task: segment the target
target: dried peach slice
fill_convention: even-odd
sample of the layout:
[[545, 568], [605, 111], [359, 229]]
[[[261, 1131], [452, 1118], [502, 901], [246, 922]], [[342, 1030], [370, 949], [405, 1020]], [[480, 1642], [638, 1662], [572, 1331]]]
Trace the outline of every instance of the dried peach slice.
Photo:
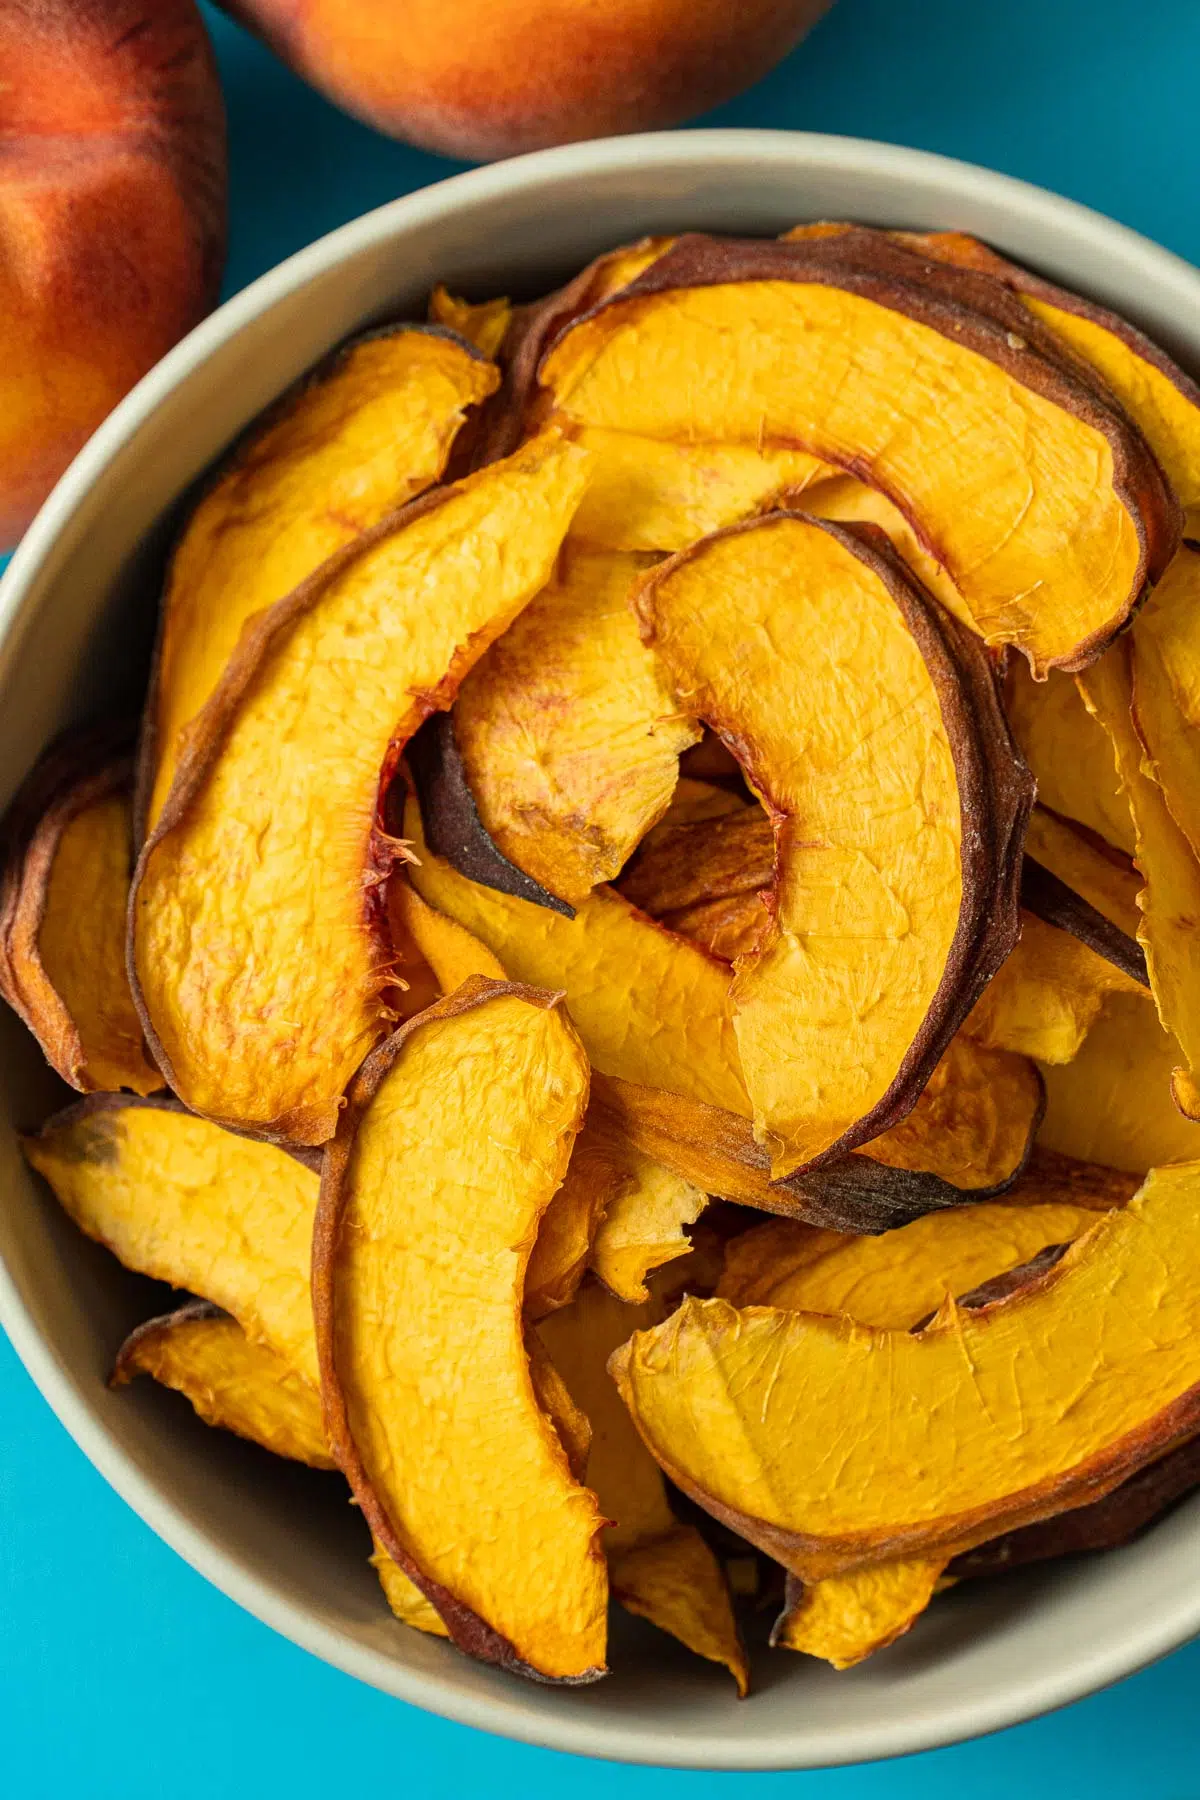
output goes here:
[[1127, 1207], [1108, 1214], [1047, 1272], [1004, 1301], [964, 1314], [949, 1304], [921, 1334], [874, 1331], [844, 1319], [688, 1298], [664, 1325], [635, 1336], [609, 1363], [639, 1430], [664, 1470], [696, 1500], [810, 1582], [886, 1563], [958, 1554], [1000, 1533], [1099, 1498], [1194, 1434], [1200, 1420], [1200, 1324], [1194, 1224], [1198, 1164], [1156, 1169]]
[[739, 960], [731, 994], [736, 1035], [758, 1137], [770, 1150], [775, 1178], [845, 1153], [899, 1122], [912, 1107], [948, 1042], [1017, 939], [1016, 881], [1033, 784], [1008, 735], [983, 647], [930, 602], [894, 556], [833, 523], [780, 512], [719, 533], [660, 565], [643, 580], [636, 599], [644, 630], [672, 679], [681, 705], [720, 732], [771, 817], [776, 843], [770, 926], [759, 949]]
[[281, 1456], [330, 1471], [338, 1467], [325, 1438], [319, 1390], [265, 1343], [249, 1338], [234, 1318], [206, 1301], [195, 1301], [141, 1325], [128, 1336], [117, 1355], [110, 1384], [121, 1387], [143, 1373], [186, 1396], [203, 1422], [235, 1433]]
[[[1021, 1201], [993, 1202], [934, 1213], [878, 1237], [851, 1237], [816, 1248], [803, 1227], [782, 1218], [753, 1228], [730, 1241], [717, 1294], [737, 1306], [769, 1306], [845, 1317], [879, 1330], [909, 1330], [935, 1313], [948, 1296], [959, 1298], [996, 1276], [1025, 1265], [1049, 1246], [1069, 1243], [1097, 1222], [1098, 1211], [1061, 1197], [1052, 1179], [1040, 1189], [1027, 1178]], [[1113, 1181], [1113, 1205], [1129, 1196], [1126, 1186]]]
[[1200, 388], [1152, 341], [1114, 312], [1054, 284], [1010, 262], [969, 235], [955, 231], [897, 235], [922, 253], [997, 277], [1019, 295], [1030, 314], [1103, 379], [1144, 434], [1183, 506], [1189, 536], [1200, 530]]
[[332, 1136], [349, 1076], [386, 1029], [389, 955], [378, 892], [398, 849], [379, 829], [378, 798], [405, 742], [429, 713], [446, 706], [469, 668], [545, 582], [585, 482], [584, 454], [549, 432], [507, 460], [412, 504], [356, 540], [295, 591], [255, 618], [198, 721], [162, 812], [140, 856], [131, 903], [131, 972], [154, 1054], [174, 1090], [194, 1111], [277, 1140], [317, 1145]]
[[527, 1315], [535, 1321], [572, 1302], [586, 1273], [601, 1220], [633, 1181], [630, 1172], [612, 1153], [609, 1139], [585, 1119], [574, 1145], [566, 1175], [541, 1218], [527, 1272], [524, 1302]]
[[1007, 670], [1004, 693], [1005, 711], [1015, 739], [1037, 781], [1039, 805], [1094, 832], [1105, 843], [1131, 856], [1134, 849], [1134, 829], [1129, 803], [1115, 772], [1112, 754], [1102, 727], [1089, 713], [1073, 680], [1066, 674], [1051, 674], [1045, 682], [1034, 682], [1024, 664], [1014, 659]]
[[33, 1032], [52, 1066], [71, 1085], [84, 1092], [127, 1088], [149, 1095], [164, 1085], [145, 1053], [141, 1027], [125, 970], [124, 923], [132, 867], [131, 760], [118, 741], [128, 734], [103, 729], [64, 739], [35, 768], [15, 799], [7, 819], [0, 871], [0, 992]]
[[624, 1304], [595, 1283], [587, 1283], [567, 1310], [556, 1313], [540, 1327], [549, 1353], [574, 1398], [591, 1423], [592, 1439], [585, 1477], [596, 1494], [601, 1511], [610, 1521], [603, 1538], [612, 1591], [623, 1606], [668, 1632], [698, 1654], [728, 1666], [743, 1694], [748, 1686], [748, 1667], [720, 1564], [695, 1527], [677, 1519], [670, 1506], [661, 1473], [639, 1438], [605, 1367], [608, 1356], [635, 1329], [662, 1318], [662, 1306], [650, 1298], [637, 1307]]
[[1026, 856], [1053, 874], [1129, 938], [1136, 939], [1141, 915], [1136, 901], [1143, 883], [1129, 856], [1119, 852], [1093, 834], [1037, 803], [1030, 814], [1026, 836]]
[[1183, 545], [1139, 617], [1131, 648], [1132, 706], [1137, 732], [1149, 762], [1149, 771], [1161, 787], [1168, 807], [1195, 854], [1200, 856], [1200, 765], [1196, 743], [1200, 712], [1200, 633], [1196, 625], [1200, 604], [1200, 551]]
[[786, 1607], [772, 1629], [771, 1644], [820, 1658], [839, 1670], [851, 1668], [904, 1635], [927, 1608], [949, 1559], [943, 1557], [892, 1562], [805, 1584], [788, 1575]]
[[1036, 669], [1083, 666], [1102, 650], [1164, 569], [1179, 540], [1179, 511], [1152, 453], [1105, 389], [1068, 357], [1000, 281], [936, 264], [871, 232], [854, 232], [789, 244], [686, 236], [629, 286], [560, 332], [540, 364], [543, 394], [571, 426], [601, 427], [666, 439], [799, 446], [868, 480], [895, 502], [952, 579], [985, 641], [1019, 645]]
[[651, 266], [675, 241], [668, 237], [647, 237], [598, 256], [565, 285], [533, 303], [515, 308], [503, 345], [504, 381], [485, 413], [482, 437], [476, 452], [476, 466], [513, 453], [528, 432], [540, 407], [534, 399], [537, 371], [546, 346], [566, 324], [622, 288]]
[[163, 809], [184, 744], [181, 734], [209, 700], [251, 617], [290, 593], [332, 554], [439, 480], [468, 413], [495, 390], [500, 372], [461, 338], [440, 330], [402, 324], [369, 333], [342, 347], [256, 423], [204, 492], [183, 530], [167, 579], [157, 655], [143, 733], [140, 776], [142, 825], [152, 827]]
[[1144, 984], [1071, 934], [1024, 911], [1019, 944], [988, 985], [962, 1029], [982, 1045], [1023, 1054], [1049, 1064], [1069, 1063], [1077, 1054], [1111, 993], [1137, 994]]
[[1043, 1110], [1042, 1082], [1029, 1059], [984, 1049], [959, 1034], [940, 1063], [916, 1107], [900, 1125], [852, 1154], [777, 1182], [771, 1178], [768, 1154], [755, 1141], [749, 1119], [658, 1089], [600, 1075], [594, 1078], [591, 1110], [637, 1148], [708, 1193], [836, 1230], [870, 1234], [894, 1228], [936, 1208], [961, 1206], [1008, 1189], [1026, 1166]]
[[837, 473], [829, 464], [803, 450], [727, 443], [675, 442], [618, 430], [577, 426], [570, 433], [591, 455], [591, 479], [570, 533], [573, 539], [592, 548], [614, 551], [672, 553], [715, 530], [745, 518], [787, 494], [787, 504], [805, 508], [814, 483], [827, 490]]
[[1144, 950], [1150, 984], [1162, 1023], [1178, 1042], [1184, 1060], [1173, 1076], [1172, 1088], [1177, 1106], [1191, 1118], [1200, 1118], [1200, 950], [1194, 922], [1200, 917], [1200, 860], [1172, 814], [1161, 787], [1146, 770], [1132, 712], [1133, 696], [1130, 643], [1127, 639], [1115, 645], [1094, 667], [1077, 677], [1085, 703], [1107, 733], [1135, 828], [1135, 862], [1145, 882], [1137, 901], [1142, 915], [1137, 937]]
[[651, 1272], [687, 1255], [692, 1250], [687, 1228], [695, 1224], [708, 1203], [707, 1193], [666, 1165], [645, 1156], [625, 1141], [616, 1141], [612, 1148], [614, 1165], [627, 1171], [627, 1179], [608, 1205], [594, 1235], [590, 1253], [590, 1267], [609, 1290], [624, 1302], [637, 1305], [650, 1297], [646, 1281]]
[[1067, 1156], [1102, 1163], [1139, 1175], [1165, 1162], [1200, 1158], [1200, 1125], [1183, 1115], [1172, 1100], [1172, 1075], [1182, 1059], [1178, 1043], [1163, 1027], [1150, 995], [1114, 995], [1109, 998], [1075, 1058], [1065, 1065], [1041, 1065], [1046, 1092], [1046, 1112], [1039, 1131], [1039, 1144]]
[[319, 1185], [314, 1160], [230, 1133], [166, 1100], [95, 1094], [63, 1110], [22, 1143], [27, 1160], [46, 1180], [79, 1229], [108, 1247], [127, 1267], [200, 1295], [232, 1315], [253, 1342], [263, 1344], [315, 1387], [318, 1379], [309, 1287], [312, 1229]]
[[512, 321], [513, 307], [506, 297], [497, 297], [474, 303], [453, 294], [443, 284], [437, 284], [431, 292], [428, 311], [430, 321], [456, 333], [477, 348], [483, 356], [495, 359], [500, 352]]
[[677, 781], [679, 753], [700, 736], [695, 726], [679, 713], [653, 654], [641, 641], [629, 600], [630, 587], [653, 559], [567, 546], [553, 578], [470, 672], [456, 698], [453, 724], [466, 778], [484, 827], [505, 857], [572, 906], [619, 872], [640, 840], [666, 809]]
[[548, 1680], [589, 1681], [604, 1672], [606, 1586], [595, 1497], [573, 1479], [563, 1447], [533, 1392], [521, 1313], [526, 1267], [538, 1224], [563, 1175], [587, 1100], [588, 1068], [580, 1043], [551, 995], [476, 978], [401, 1028], [368, 1059], [353, 1084], [339, 1134], [325, 1155], [313, 1257], [313, 1296], [327, 1423], [334, 1449], [376, 1538], [439, 1611], [456, 1645], [484, 1660]]

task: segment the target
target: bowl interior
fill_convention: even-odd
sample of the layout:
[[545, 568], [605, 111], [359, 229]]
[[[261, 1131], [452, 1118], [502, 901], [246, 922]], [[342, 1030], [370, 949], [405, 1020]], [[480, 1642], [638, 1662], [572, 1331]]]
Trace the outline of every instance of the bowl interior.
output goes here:
[[[162, 1306], [166, 1294], [79, 1237], [21, 1163], [14, 1131], [38, 1122], [65, 1094], [13, 1016], [0, 1015], [0, 1183], [0, 1316], [42, 1391], [92, 1460], [161, 1535], [236, 1600], [305, 1647], [387, 1691], [476, 1726], [587, 1755], [712, 1768], [800, 1767], [853, 1761], [928, 1747], [1025, 1718], [1116, 1678], [1200, 1630], [1200, 1498], [1186, 1504], [1131, 1548], [946, 1594], [901, 1644], [857, 1670], [839, 1675], [807, 1659], [759, 1649], [753, 1700], [739, 1705], [727, 1678], [648, 1627], [614, 1617], [613, 1676], [581, 1691], [529, 1686], [481, 1667], [392, 1621], [366, 1560], [368, 1541], [339, 1478], [292, 1467], [201, 1425], [179, 1398], [144, 1381], [113, 1395], [104, 1385], [113, 1352], [128, 1329]], [[850, 140], [769, 133], [700, 131], [572, 147], [459, 177], [377, 212], [323, 240], [230, 302], [151, 373], [84, 451], [26, 537], [0, 589], [0, 806], [53, 733], [67, 723], [136, 704], [143, 687], [166, 546], [190, 486], [258, 411], [347, 333], [389, 316], [419, 316], [436, 279], [472, 295], [539, 293], [599, 251], [642, 233], [693, 228], [773, 234], [804, 218], [841, 217], [914, 228], [961, 228], [1120, 310], [1200, 370], [1200, 277], [1176, 259], [1099, 217], [1029, 187], [938, 158]]]

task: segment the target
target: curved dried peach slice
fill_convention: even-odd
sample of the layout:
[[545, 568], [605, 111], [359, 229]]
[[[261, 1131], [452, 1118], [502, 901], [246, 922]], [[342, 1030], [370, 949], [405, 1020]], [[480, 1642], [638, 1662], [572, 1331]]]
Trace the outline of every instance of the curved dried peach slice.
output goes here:
[[63, 1110], [22, 1143], [25, 1155], [81, 1230], [110, 1249], [128, 1268], [200, 1295], [233, 1316], [251, 1340], [266, 1346], [315, 1387], [318, 1379], [309, 1287], [312, 1231], [319, 1184], [313, 1161], [232, 1133], [191, 1114], [174, 1101], [95, 1094]]
[[184, 744], [181, 734], [211, 697], [249, 619], [293, 590], [332, 554], [439, 480], [465, 419], [497, 386], [500, 372], [462, 339], [442, 330], [405, 324], [370, 332], [339, 349], [250, 428], [230, 459], [221, 465], [189, 517], [173, 555], [165, 589], [159, 641], [143, 732], [139, 777], [141, 825], [148, 829], [162, 812]]
[[1150, 763], [1150, 772], [1162, 789], [1168, 807], [1195, 854], [1200, 856], [1200, 754], [1196, 748], [1200, 720], [1200, 551], [1183, 545], [1140, 615], [1131, 643], [1132, 707], [1138, 734]]
[[237, 1434], [278, 1455], [326, 1470], [337, 1468], [324, 1433], [319, 1389], [265, 1343], [248, 1337], [234, 1317], [206, 1301], [193, 1301], [165, 1315], [146, 1321], [128, 1336], [117, 1355], [111, 1380], [112, 1386], [123, 1386], [142, 1373], [186, 1396], [203, 1422]]
[[538, 1224], [563, 1176], [587, 1100], [588, 1069], [581, 1045], [552, 995], [477, 979], [405, 1025], [371, 1056], [355, 1079], [338, 1136], [326, 1152], [313, 1256], [313, 1294], [327, 1423], [334, 1449], [376, 1538], [437, 1609], [459, 1648], [511, 1669], [550, 1680], [589, 1681], [604, 1672], [606, 1583], [598, 1536], [602, 1521], [594, 1496], [575, 1482], [556, 1432], [538, 1404], [530, 1373], [521, 1313], [526, 1267]]
[[386, 1029], [389, 955], [378, 892], [398, 849], [379, 829], [378, 798], [405, 742], [431, 712], [447, 706], [466, 671], [545, 582], [585, 482], [585, 456], [549, 432], [506, 461], [415, 503], [358, 538], [307, 582], [255, 619], [196, 724], [167, 802], [141, 854], [131, 904], [131, 970], [155, 1058], [180, 1098], [199, 1113], [279, 1140], [318, 1145], [332, 1135], [349, 1076]]
[[1039, 805], [1091, 831], [1105, 843], [1132, 856], [1135, 839], [1129, 803], [1115, 771], [1112, 752], [1102, 727], [1090, 714], [1071, 676], [1053, 672], [1045, 682], [1034, 682], [1025, 666], [1014, 659], [1007, 670], [1004, 688], [1005, 711], [1015, 739], [1037, 782]]
[[[1023, 911], [1020, 942], [986, 988], [962, 1029], [982, 1045], [1016, 1052], [1050, 1064], [1068, 1063], [1076, 1056], [1111, 993], [1137, 994], [1145, 984], [1073, 935]], [[1134, 961], [1140, 957], [1136, 943], [1131, 943]]]
[[1038, 803], [1034, 805], [1028, 822], [1025, 847], [1027, 857], [1059, 879], [1065, 886], [1094, 908], [1126, 937], [1135, 940], [1140, 920], [1137, 898], [1143, 883], [1131, 859], [1089, 832]]
[[934, 263], [870, 232], [854, 232], [793, 243], [684, 237], [632, 284], [563, 330], [540, 363], [543, 394], [570, 425], [622, 430], [675, 441], [704, 440], [801, 447], [866, 479], [893, 500], [947, 571], [986, 642], [1018, 645], [1036, 669], [1083, 666], [1102, 650], [1164, 569], [1179, 540], [1178, 506], [1145, 442], [1105, 389], [1068, 357], [999, 281]]
[[1190, 1118], [1200, 1118], [1200, 948], [1194, 923], [1200, 916], [1200, 861], [1168, 806], [1163, 790], [1147, 771], [1132, 712], [1133, 696], [1130, 640], [1115, 644], [1100, 662], [1077, 678], [1086, 704], [1108, 735], [1122, 786], [1134, 821], [1136, 864], [1145, 882], [1137, 901], [1142, 915], [1137, 938], [1144, 950], [1150, 985], [1162, 1024], [1176, 1039], [1185, 1059], [1172, 1078], [1175, 1102]]
[[496, 358], [500, 353], [512, 322], [513, 308], [507, 297], [495, 297], [479, 302], [471, 302], [450, 292], [443, 284], [437, 284], [431, 292], [428, 308], [429, 321], [458, 334], [488, 358]]
[[[1097, 1210], [1061, 1197], [1053, 1180], [1038, 1186], [1027, 1178], [1021, 1200], [986, 1203], [933, 1213], [884, 1235], [851, 1237], [820, 1246], [794, 1221], [778, 1219], [753, 1228], [729, 1242], [717, 1295], [737, 1306], [767, 1306], [845, 1317], [879, 1330], [909, 1330], [936, 1312], [948, 1296], [960, 1299], [978, 1286], [1027, 1263], [1049, 1247], [1069, 1243], [1097, 1222]], [[1128, 1186], [1114, 1176], [1111, 1203], [1116, 1206], [1129, 1197]]]
[[455, 699], [454, 728], [464, 772], [484, 828], [504, 855], [552, 893], [575, 906], [597, 885], [616, 876], [644, 834], [667, 808], [678, 776], [678, 755], [700, 735], [692, 723], [679, 713], [652, 652], [642, 643], [628, 599], [631, 586], [652, 558], [566, 546], [554, 577], [472, 670]]
[[744, 1078], [753, 1103], [756, 1135], [771, 1151], [777, 1179], [868, 1142], [909, 1112], [954, 1033], [1017, 939], [1016, 881], [1033, 784], [1008, 735], [985, 654], [977, 640], [939, 612], [894, 556], [843, 527], [795, 514], [773, 514], [705, 540], [650, 572], [636, 594], [644, 629], [673, 681], [680, 705], [720, 732], [773, 820], [776, 847], [770, 926], [758, 949], [738, 961], [731, 997]]
[[52, 1066], [72, 1086], [84, 1092], [127, 1088], [144, 1095], [163, 1087], [162, 1078], [146, 1057], [141, 1028], [125, 968], [124, 921], [132, 869], [131, 759], [119, 742], [127, 734], [103, 729], [64, 739], [35, 768], [14, 801], [7, 818], [0, 881], [0, 992], [33, 1032]]
[[994, 276], [1017, 294], [1031, 315], [1103, 379], [1144, 434], [1183, 506], [1189, 536], [1200, 530], [1200, 388], [1157, 345], [1118, 314], [1054, 284], [1009, 261], [967, 234], [954, 231], [896, 235], [905, 243], [931, 257]]
[[592, 1113], [605, 1117], [638, 1149], [712, 1195], [838, 1231], [872, 1233], [893, 1229], [936, 1208], [957, 1207], [1007, 1190], [1026, 1166], [1043, 1112], [1043, 1084], [1027, 1058], [987, 1050], [960, 1036], [955, 1039], [917, 1106], [900, 1127], [847, 1156], [780, 1181], [771, 1180], [768, 1155], [755, 1141], [749, 1119], [650, 1087], [597, 1075], [593, 1084]]
[[688, 1299], [663, 1326], [637, 1335], [609, 1362], [639, 1430], [665, 1472], [703, 1505], [810, 1582], [889, 1562], [956, 1554], [1006, 1531], [1101, 1497], [1194, 1434], [1200, 1421], [1200, 1288], [1194, 1220], [1200, 1165], [1184, 1164], [1155, 1171], [1127, 1207], [1109, 1214], [1070, 1247], [1054, 1267], [1004, 1301], [968, 1314], [949, 1304], [921, 1334], [873, 1331], [846, 1319]]
[[592, 456], [592, 477], [571, 530], [572, 539], [593, 548], [612, 551], [672, 553], [710, 532], [748, 517], [786, 492], [789, 504], [804, 506], [813, 483], [827, 491], [838, 472], [807, 451], [736, 443], [673, 442], [619, 430], [574, 426], [571, 434]]
[[1064, 1065], [1042, 1065], [1047, 1110], [1039, 1132], [1039, 1144], [1064, 1155], [1106, 1164], [1138, 1175], [1164, 1162], [1200, 1158], [1200, 1125], [1184, 1116], [1172, 1099], [1172, 1077], [1182, 1058], [1178, 1042], [1163, 1028], [1150, 995], [1110, 995], [1074, 1060]]
[[802, 1583], [788, 1575], [785, 1609], [772, 1629], [770, 1645], [807, 1654], [825, 1661], [840, 1671], [854, 1666], [903, 1637], [925, 1610], [946, 1568], [946, 1557], [892, 1562], [811, 1583]]

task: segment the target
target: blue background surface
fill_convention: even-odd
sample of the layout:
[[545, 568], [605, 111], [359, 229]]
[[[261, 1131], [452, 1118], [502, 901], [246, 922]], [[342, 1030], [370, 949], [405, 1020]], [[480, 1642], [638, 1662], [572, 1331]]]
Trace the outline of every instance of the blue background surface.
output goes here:
[[[1065, 1713], [968, 1746], [868, 1768], [800, 1775], [708, 1776], [616, 1768], [504, 1743], [418, 1713], [352, 1682], [282, 1641], [207, 1586], [122, 1505], [74, 1448], [0, 1338], [0, 1793], [4, 1800], [243, 1800], [323, 1800], [342, 1791], [448, 1800], [451, 1795], [569, 1792], [573, 1800], [658, 1799], [916, 1800], [1134, 1796], [1134, 1800], [1200, 1800], [1200, 1644]], [[1200, 263], [1200, 9], [1193, 0], [989, 0], [842, 0], [808, 42], [762, 84], [703, 123], [817, 129], [877, 138], [960, 156], [1042, 184], [1107, 212]], [[383, 140], [329, 108], [236, 28], [209, 14], [226, 82], [231, 138], [232, 224], [228, 293], [334, 225], [454, 171], [457, 166]]]

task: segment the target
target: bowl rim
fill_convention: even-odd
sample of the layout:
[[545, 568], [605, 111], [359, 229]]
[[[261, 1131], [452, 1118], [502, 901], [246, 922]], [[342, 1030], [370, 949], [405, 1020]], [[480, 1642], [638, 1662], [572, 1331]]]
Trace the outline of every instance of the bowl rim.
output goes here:
[[[914, 179], [957, 200], [975, 201], [1069, 234], [1102, 254], [1136, 258], [1150, 283], [1200, 320], [1200, 274], [1180, 257], [1092, 209], [1024, 181], [949, 157], [859, 138], [782, 130], [692, 129], [569, 144], [460, 173], [380, 206], [317, 239], [231, 296], [181, 341], [124, 398], [77, 455], [33, 520], [0, 579], [0, 686], [35, 620], [38, 583], [63, 531], [116, 456], [174, 389], [250, 322], [353, 255], [471, 205], [589, 175], [660, 168], [711, 172], [722, 162], [773, 164], [801, 174], [831, 168], [863, 178]], [[216, 1588], [263, 1623], [333, 1667], [406, 1702], [461, 1724], [536, 1746], [616, 1762], [713, 1771], [760, 1771], [843, 1766], [919, 1752], [975, 1738], [1045, 1714], [1123, 1679], [1200, 1634], [1200, 1579], [1143, 1628], [1054, 1672], [1044, 1671], [987, 1696], [958, 1695], [935, 1713], [925, 1708], [854, 1733], [854, 1743], [788, 1752], [775, 1738], [759, 1744], [750, 1736], [681, 1739], [628, 1721], [618, 1730], [587, 1713], [554, 1716], [521, 1708], [519, 1691], [484, 1696], [465, 1690], [451, 1678], [402, 1667], [378, 1651], [351, 1641], [241, 1567], [207, 1532], [192, 1524], [103, 1424], [36, 1323], [6, 1265], [0, 1259], [0, 1323], [41, 1395], [97, 1471], [146, 1524]]]

